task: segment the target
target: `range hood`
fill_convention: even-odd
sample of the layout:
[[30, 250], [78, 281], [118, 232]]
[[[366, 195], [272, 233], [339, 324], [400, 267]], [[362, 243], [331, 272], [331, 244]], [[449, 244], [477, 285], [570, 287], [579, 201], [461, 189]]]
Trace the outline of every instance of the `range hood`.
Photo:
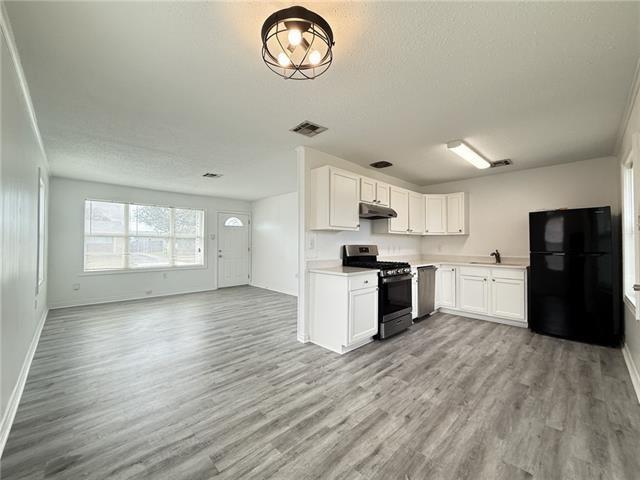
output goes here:
[[359, 203], [359, 217], [369, 219], [384, 219], [393, 218], [397, 217], [397, 212], [390, 208], [378, 205], [369, 204], [365, 203]]

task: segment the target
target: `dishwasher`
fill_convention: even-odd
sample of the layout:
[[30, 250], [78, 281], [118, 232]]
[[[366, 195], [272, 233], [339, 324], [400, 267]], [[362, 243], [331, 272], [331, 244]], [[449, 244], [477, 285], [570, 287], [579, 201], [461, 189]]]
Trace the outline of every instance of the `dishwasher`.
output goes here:
[[426, 317], [432, 314], [435, 310], [435, 275], [437, 268], [434, 266], [426, 266], [417, 268], [418, 276], [418, 303], [418, 312], [417, 317], [418, 319]]

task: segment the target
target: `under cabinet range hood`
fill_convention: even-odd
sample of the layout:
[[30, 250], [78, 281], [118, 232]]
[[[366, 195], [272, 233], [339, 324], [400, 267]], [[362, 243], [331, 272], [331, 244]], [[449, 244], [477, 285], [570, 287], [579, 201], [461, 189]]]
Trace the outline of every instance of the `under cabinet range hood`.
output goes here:
[[359, 217], [367, 219], [384, 219], [393, 218], [397, 217], [397, 212], [390, 208], [378, 205], [374, 205], [365, 203], [359, 203]]

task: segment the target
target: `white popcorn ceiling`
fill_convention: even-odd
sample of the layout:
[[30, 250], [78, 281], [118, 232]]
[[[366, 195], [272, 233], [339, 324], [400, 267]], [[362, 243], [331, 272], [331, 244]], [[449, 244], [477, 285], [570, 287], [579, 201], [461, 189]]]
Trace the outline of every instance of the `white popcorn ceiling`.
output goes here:
[[[633, 80], [640, 48], [639, 3], [390, 3], [302, 2], [328, 20], [335, 32], [335, 62], [326, 74], [313, 81], [285, 81], [268, 70], [261, 60], [259, 35], [262, 22], [272, 12], [291, 4], [265, 1], [257, 3], [127, 2], [10, 2], [7, 7], [54, 175], [166, 190], [247, 199], [255, 199], [296, 189], [295, 147], [301, 143], [364, 165], [385, 159], [395, 164], [384, 172], [420, 185], [502, 172], [506, 169], [479, 171], [446, 150], [446, 141], [463, 138], [492, 160], [513, 158], [512, 170], [612, 155]], [[330, 129], [311, 140], [287, 130], [307, 119]], [[205, 171], [225, 174], [218, 180], [202, 178]]]

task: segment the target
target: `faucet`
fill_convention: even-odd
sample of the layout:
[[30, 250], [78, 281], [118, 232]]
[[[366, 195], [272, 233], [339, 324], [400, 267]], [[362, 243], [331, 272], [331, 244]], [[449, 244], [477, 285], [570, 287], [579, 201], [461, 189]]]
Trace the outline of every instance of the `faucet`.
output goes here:
[[493, 252], [489, 255], [495, 257], [496, 264], [500, 264], [501, 262], [501, 256], [498, 250], [496, 248], [495, 252]]

